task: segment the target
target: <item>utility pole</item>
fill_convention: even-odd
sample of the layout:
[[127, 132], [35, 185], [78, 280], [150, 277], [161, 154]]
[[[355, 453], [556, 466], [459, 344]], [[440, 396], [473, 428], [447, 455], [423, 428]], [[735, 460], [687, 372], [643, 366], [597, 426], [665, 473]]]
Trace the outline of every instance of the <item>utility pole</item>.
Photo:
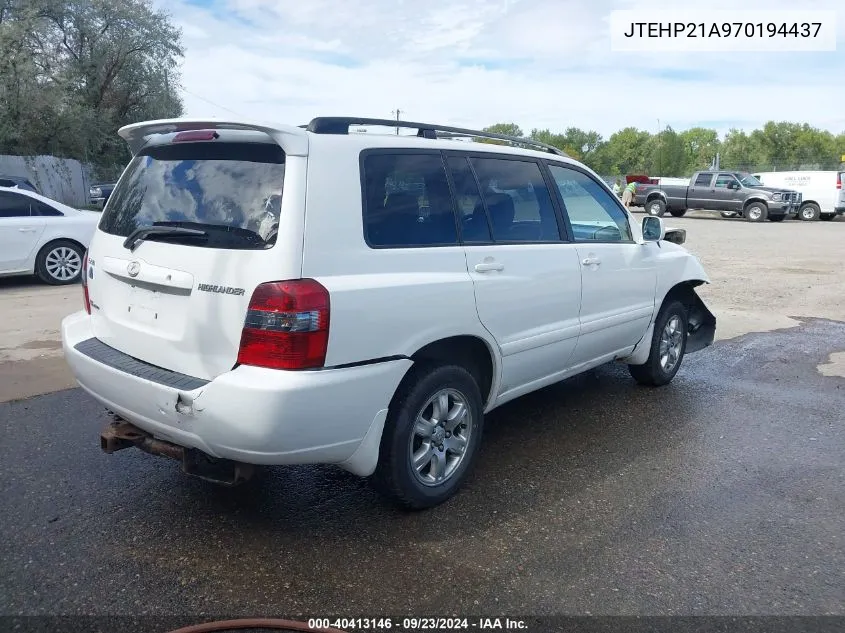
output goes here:
[[[400, 119], [401, 110], [397, 108], [397, 109], [390, 112], [395, 115], [397, 123]], [[399, 133], [399, 127], [397, 126], [395, 130], [396, 135], [400, 134]]]
[[660, 124], [660, 120], [658, 117], [657, 121], [658, 127], [658, 168], [659, 176], [662, 180], [663, 167], [662, 162], [662, 136]]

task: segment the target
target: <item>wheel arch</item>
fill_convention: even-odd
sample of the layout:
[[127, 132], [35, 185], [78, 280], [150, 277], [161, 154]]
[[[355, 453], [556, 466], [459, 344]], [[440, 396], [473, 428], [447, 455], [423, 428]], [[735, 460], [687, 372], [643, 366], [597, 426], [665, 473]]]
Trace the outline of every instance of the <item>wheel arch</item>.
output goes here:
[[764, 205], [768, 210], [768, 200], [762, 197], [758, 196], [754, 196], [746, 199], [743, 204], [743, 209], [745, 209], [750, 205], [754, 203], [760, 203]]
[[442, 363], [453, 363], [464, 367], [473, 375], [477, 382], [481, 393], [485, 411], [487, 411], [493, 402], [500, 371], [500, 363], [498, 357], [490, 343], [481, 337], [473, 335], [457, 335], [436, 340], [426, 344], [410, 355], [410, 359], [416, 364], [421, 362]]
[[36, 260], [42, 253], [48, 247], [58, 242], [68, 242], [79, 247], [84, 254], [87, 250], [87, 247], [78, 240], [70, 237], [52, 237], [37, 249], [36, 254]]
[[655, 322], [660, 311], [668, 302], [677, 300], [684, 304], [687, 310], [688, 322], [690, 331], [687, 343], [687, 354], [697, 351], [711, 344], [715, 333], [716, 318], [701, 299], [695, 289], [709, 282], [705, 275], [701, 275], [679, 280], [674, 283], [658, 297], [660, 302], [655, 302], [655, 309], [648, 328], [630, 355], [624, 359], [626, 363], [636, 365], [644, 363], [648, 360]]

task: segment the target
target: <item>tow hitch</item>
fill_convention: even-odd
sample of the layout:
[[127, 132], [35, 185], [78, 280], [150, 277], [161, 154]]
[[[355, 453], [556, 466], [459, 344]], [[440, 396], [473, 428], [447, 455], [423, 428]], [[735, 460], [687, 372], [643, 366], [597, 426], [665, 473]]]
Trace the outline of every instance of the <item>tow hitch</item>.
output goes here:
[[234, 486], [245, 482], [252, 478], [255, 470], [254, 465], [223, 459], [215, 458], [195, 449], [186, 448], [157, 438], [113, 414], [114, 420], [101, 431], [101, 447], [104, 452], [110, 454], [127, 448], [136, 447], [150, 454], [167, 457], [181, 462], [183, 473], [226, 486]]

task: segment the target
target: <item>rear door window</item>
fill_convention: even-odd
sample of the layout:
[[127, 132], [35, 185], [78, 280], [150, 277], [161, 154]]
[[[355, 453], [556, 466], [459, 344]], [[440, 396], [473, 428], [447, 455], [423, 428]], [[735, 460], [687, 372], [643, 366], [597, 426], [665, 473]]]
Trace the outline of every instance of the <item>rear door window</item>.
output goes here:
[[399, 153], [368, 153], [363, 160], [364, 184], [364, 226], [366, 242], [373, 247], [457, 246], [457, 232], [451, 195], [441, 155], [437, 153], [419, 153], [410, 151]]
[[713, 177], [712, 174], [699, 174], [696, 178], [694, 184], [695, 187], [705, 187], [709, 186]]
[[205, 236], [149, 235], [148, 240], [164, 239], [192, 246], [231, 249], [267, 249], [276, 243], [285, 171], [285, 154], [279, 145], [262, 143], [227, 143], [203, 142], [156, 146], [143, 151], [133, 159], [112, 194], [100, 225], [101, 231], [124, 238], [139, 228], [154, 226], [172, 226], [202, 230]]
[[31, 216], [30, 205], [30, 198], [19, 194], [8, 192], [0, 192], [0, 218], [27, 217]]
[[488, 219], [478, 185], [467, 158], [463, 156], [448, 157], [448, 165], [453, 181], [462, 234], [462, 238], [465, 243], [489, 243], [492, 239]]
[[560, 231], [551, 197], [538, 162], [498, 158], [472, 158], [471, 162], [479, 183], [486, 207], [494, 241], [499, 242], [537, 242], [560, 241]]

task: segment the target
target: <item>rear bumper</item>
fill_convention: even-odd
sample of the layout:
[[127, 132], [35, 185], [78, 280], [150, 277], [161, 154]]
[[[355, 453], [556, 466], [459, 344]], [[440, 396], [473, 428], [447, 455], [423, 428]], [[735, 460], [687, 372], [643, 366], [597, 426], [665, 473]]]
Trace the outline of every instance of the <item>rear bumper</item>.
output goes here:
[[348, 368], [308, 371], [283, 371], [241, 366], [198, 387], [190, 382], [157, 381], [135, 375], [128, 366], [119, 368], [96, 359], [78, 349], [79, 344], [93, 339], [89, 316], [81, 311], [65, 318], [62, 323], [62, 339], [65, 356], [80, 386], [110, 410], [156, 438], [184, 447], [197, 449], [215, 457], [253, 464], [335, 463], [359, 475], [368, 475], [374, 469], [387, 408], [395, 389], [413, 362], [403, 359]]

